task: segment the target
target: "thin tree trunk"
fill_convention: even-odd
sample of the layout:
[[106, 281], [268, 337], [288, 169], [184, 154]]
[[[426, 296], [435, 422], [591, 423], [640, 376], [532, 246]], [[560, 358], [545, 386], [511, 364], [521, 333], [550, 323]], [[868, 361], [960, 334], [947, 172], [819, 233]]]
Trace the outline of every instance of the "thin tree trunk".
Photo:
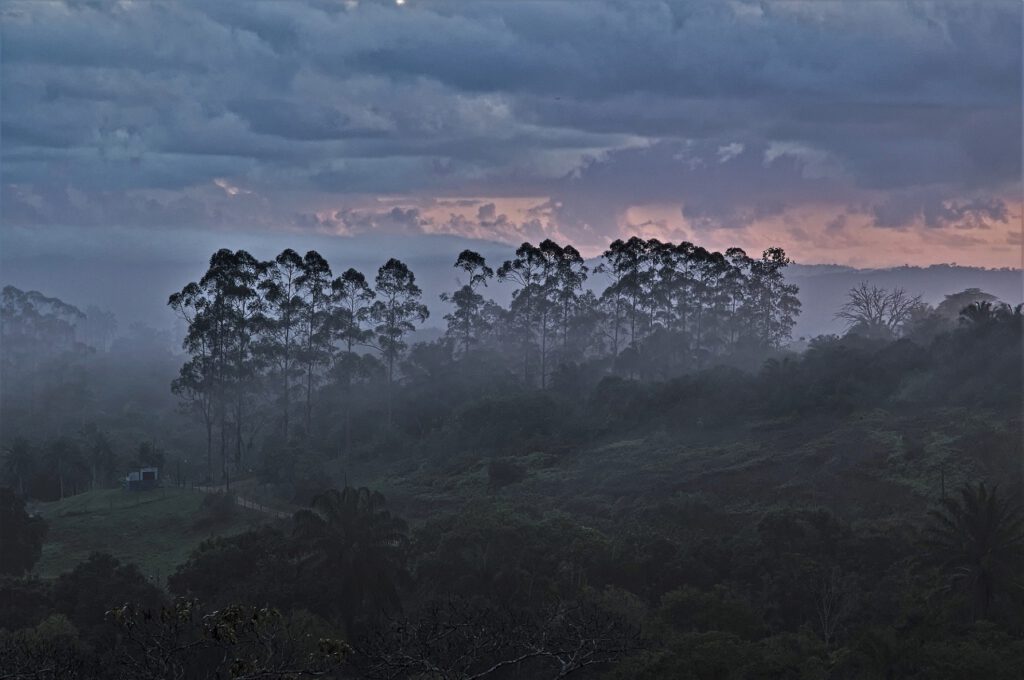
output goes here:
[[[286, 443], [288, 439], [290, 427], [290, 350], [288, 349], [290, 345], [290, 332], [286, 330], [285, 339], [284, 374], [283, 430]], [[290, 318], [285, 322], [290, 324]]]
[[351, 386], [346, 391], [345, 424], [345, 446], [347, 454], [351, 455], [352, 443], [351, 430], [352, 426], [351, 413], [352, 408], [351, 401]]
[[[350, 335], [347, 341], [347, 360], [350, 365], [346, 372], [345, 411], [345, 429], [346, 453], [351, 457], [352, 443], [351, 430], [352, 424], [352, 420], [351, 416], [352, 412], [352, 373], [351, 368], [353, 348], [353, 342]], [[355, 318], [353, 310], [353, 319]]]
[[207, 463], [208, 477], [212, 477], [212, 447], [213, 427], [213, 423], [211, 419], [207, 418], [206, 424], [207, 442]]
[[316, 304], [314, 296], [311, 300], [309, 325], [307, 329], [307, 354], [306, 387], [305, 422], [305, 434], [308, 439], [311, 434], [311, 411], [312, 389], [314, 361], [313, 352], [313, 337], [315, 325], [315, 306]]
[[242, 452], [243, 448], [242, 427], [243, 398], [240, 393], [237, 403], [236, 410], [236, 439], [235, 464], [237, 470], [242, 465]]
[[305, 425], [306, 437], [309, 438], [311, 431], [311, 405], [312, 393], [313, 371], [313, 365], [311, 360], [307, 367], [306, 401]]
[[547, 314], [546, 311], [542, 316], [541, 350], [541, 390], [545, 389], [546, 385], [546, 366], [547, 352], [546, 348], [547, 332], [547, 326], [546, 322]]
[[393, 369], [394, 357], [389, 354], [388, 369], [387, 405], [387, 427], [389, 434], [392, 432], [393, 386]]
[[[227, 475], [227, 453], [228, 425], [226, 419], [226, 408], [222, 407], [222, 412], [220, 428], [221, 440], [220, 444], [222, 465], [222, 483], [226, 483]], [[211, 470], [210, 481], [214, 480], [213, 479]]]
[[567, 300], [563, 310], [563, 353], [567, 355], [568, 345], [569, 316], [569, 305]]
[[613, 371], [614, 369], [614, 362], [617, 358], [619, 354], [619, 341], [621, 322], [620, 307], [620, 303], [618, 295], [616, 295], [614, 309], [614, 322], [613, 345]]

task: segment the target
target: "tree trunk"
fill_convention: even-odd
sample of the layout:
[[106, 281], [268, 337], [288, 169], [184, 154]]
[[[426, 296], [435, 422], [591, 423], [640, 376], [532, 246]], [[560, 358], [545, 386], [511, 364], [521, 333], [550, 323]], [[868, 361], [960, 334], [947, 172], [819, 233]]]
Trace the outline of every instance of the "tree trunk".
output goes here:
[[207, 443], [207, 457], [206, 455], [207, 463], [208, 477], [212, 477], [212, 448], [213, 426], [213, 421], [208, 418], [206, 423]]
[[286, 332], [285, 339], [285, 348], [286, 346], [284, 365], [284, 393], [283, 416], [283, 431], [286, 443], [289, 435], [290, 423], [290, 353], [288, 349], [290, 342], [290, 333]]
[[619, 352], [619, 338], [621, 322], [620, 315], [620, 305], [618, 297], [616, 297], [614, 319], [613, 359], [617, 359]]
[[345, 419], [345, 446], [346, 454], [351, 455], [352, 443], [351, 430], [352, 426], [351, 415], [352, 406], [351, 401], [351, 389], [349, 388], [346, 392]]
[[392, 431], [393, 396], [393, 369], [394, 357], [389, 354], [388, 367], [387, 405], [387, 428], [389, 435]]
[[546, 386], [546, 367], [547, 351], [546, 347], [547, 333], [547, 325], [546, 323], [547, 315], [546, 311], [542, 316], [541, 349], [541, 367], [540, 384], [542, 391]]
[[311, 361], [307, 367], [306, 401], [305, 422], [305, 427], [306, 437], [309, 438], [311, 434], [311, 405], [312, 393], [313, 371], [313, 364]]
[[637, 305], [636, 297], [634, 296], [631, 303], [630, 320], [630, 342], [635, 345], [636, 341], [636, 327]]
[[[345, 440], [346, 454], [351, 457], [352, 443], [351, 431], [352, 423], [351, 415], [352, 411], [352, 376], [353, 342], [350, 335], [347, 344], [347, 361], [350, 365], [346, 371], [345, 410]], [[352, 318], [355, 318], [353, 310]]]
[[[226, 409], [224, 409], [220, 426], [221, 440], [220, 444], [222, 465], [222, 483], [224, 483], [227, 477], [227, 455], [228, 425], [226, 421]], [[210, 477], [210, 481], [213, 482], [212, 471]]]
[[242, 449], [243, 445], [242, 430], [242, 413], [243, 409], [242, 398], [243, 397], [239, 396], [236, 409], [236, 437], [235, 464], [237, 469], [241, 466], [242, 460]]

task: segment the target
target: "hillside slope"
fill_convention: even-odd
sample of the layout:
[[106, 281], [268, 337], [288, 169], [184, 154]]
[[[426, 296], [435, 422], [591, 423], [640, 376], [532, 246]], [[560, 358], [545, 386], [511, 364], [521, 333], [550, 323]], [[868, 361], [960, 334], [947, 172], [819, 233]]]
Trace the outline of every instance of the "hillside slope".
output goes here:
[[54, 577], [72, 568], [93, 552], [106, 552], [123, 561], [137, 564], [152, 581], [162, 586], [166, 577], [200, 543], [209, 537], [232, 535], [269, 520], [266, 516], [235, 506], [226, 511], [212, 509], [205, 494], [171, 487], [147, 492], [129, 493], [119, 489], [94, 490], [51, 503], [40, 504], [33, 509], [48, 521], [48, 532], [41, 559], [34, 572], [41, 577]]

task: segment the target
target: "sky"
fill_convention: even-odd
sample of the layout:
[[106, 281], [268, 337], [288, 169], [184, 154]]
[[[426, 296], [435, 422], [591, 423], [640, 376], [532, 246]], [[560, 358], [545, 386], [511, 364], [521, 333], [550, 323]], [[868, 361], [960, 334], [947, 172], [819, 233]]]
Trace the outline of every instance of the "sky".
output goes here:
[[1021, 266], [1022, 6], [1020, 1], [852, 2], [461, 0], [174, 0], [7, 1], [1, 4], [0, 240], [39, 257], [105, 242], [114, 258], [121, 243], [142, 249], [200, 233], [231, 245], [271, 235], [302, 247], [303, 238], [378, 236], [397, 239], [413, 250], [437, 233], [510, 244], [550, 237], [597, 256], [611, 240], [633, 235], [691, 241], [711, 248], [783, 246], [796, 261], [873, 267], [950, 262], [989, 267]]

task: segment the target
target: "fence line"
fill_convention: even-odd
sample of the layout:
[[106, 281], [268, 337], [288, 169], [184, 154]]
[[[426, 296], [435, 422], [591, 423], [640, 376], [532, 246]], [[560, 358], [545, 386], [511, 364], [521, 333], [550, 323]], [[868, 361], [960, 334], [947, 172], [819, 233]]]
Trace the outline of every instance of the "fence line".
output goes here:
[[[288, 519], [292, 517], [293, 512], [282, 511], [262, 504], [234, 493], [235, 503], [241, 507], [253, 510], [280, 519]], [[184, 488], [190, 488], [194, 491], [204, 493], [223, 493], [229, 490], [222, 486], [204, 486], [192, 484], [191, 486], [187, 486]]]

